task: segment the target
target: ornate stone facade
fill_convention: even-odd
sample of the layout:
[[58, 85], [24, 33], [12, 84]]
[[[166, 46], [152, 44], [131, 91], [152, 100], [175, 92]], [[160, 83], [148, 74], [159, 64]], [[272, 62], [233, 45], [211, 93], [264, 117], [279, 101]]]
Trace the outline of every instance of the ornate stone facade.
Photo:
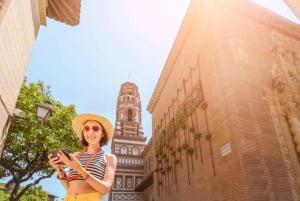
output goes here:
[[292, 186], [293, 194], [296, 200], [300, 200], [300, 183], [299, 179], [300, 173], [300, 121], [300, 78], [299, 80], [300, 72], [300, 56], [299, 58], [300, 51], [299, 49], [289, 48], [285, 36], [276, 31], [270, 33], [271, 40], [272, 38], [274, 59], [270, 71], [272, 75], [273, 85], [271, 88], [265, 89], [263, 91], [263, 97], [268, 101], [271, 111], [276, 131], [280, 143], [280, 147], [286, 162], [290, 182]]
[[121, 85], [117, 103], [116, 112], [115, 134], [112, 140], [112, 153], [116, 155], [118, 160], [116, 174], [110, 195], [109, 200], [112, 201], [144, 201], [142, 193], [133, 191], [143, 179], [143, 160], [141, 156], [144, 149], [146, 139], [144, 136], [142, 125], [141, 106], [141, 101], [137, 86], [134, 83], [126, 82]]

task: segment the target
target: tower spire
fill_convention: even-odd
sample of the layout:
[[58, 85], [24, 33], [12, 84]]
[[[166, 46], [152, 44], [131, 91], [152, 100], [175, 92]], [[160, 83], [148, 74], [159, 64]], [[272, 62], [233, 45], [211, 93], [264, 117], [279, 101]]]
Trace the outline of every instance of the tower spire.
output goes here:
[[[141, 155], [144, 149], [146, 138], [145, 139], [142, 126], [141, 107], [141, 101], [137, 86], [134, 83], [126, 82], [121, 85], [117, 101], [116, 114], [116, 120], [114, 134], [111, 145], [112, 153], [115, 154], [118, 159], [116, 174], [110, 195], [109, 201], [122, 201], [127, 200], [144, 201], [142, 192], [134, 192], [135, 187], [139, 185], [142, 180], [144, 172], [143, 171], [143, 159]], [[129, 80], [131, 75], [129, 72]]]
[[129, 72], [128, 77], [130, 83], [131, 80], [131, 72]]

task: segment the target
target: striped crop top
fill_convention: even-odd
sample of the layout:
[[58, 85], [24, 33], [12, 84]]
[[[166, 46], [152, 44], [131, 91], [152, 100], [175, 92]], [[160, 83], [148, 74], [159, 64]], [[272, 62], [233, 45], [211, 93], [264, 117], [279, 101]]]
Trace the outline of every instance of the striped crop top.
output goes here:
[[[98, 179], [102, 180], [104, 176], [106, 164], [105, 155], [106, 154], [102, 151], [101, 151], [96, 154], [96, 155], [93, 153], [82, 152], [76, 155], [77, 158], [85, 169], [92, 175]], [[76, 177], [77, 174], [78, 176], [78, 172], [76, 170], [72, 169], [71, 168], [68, 172], [69, 181], [76, 180], [83, 180], [83, 177]]]

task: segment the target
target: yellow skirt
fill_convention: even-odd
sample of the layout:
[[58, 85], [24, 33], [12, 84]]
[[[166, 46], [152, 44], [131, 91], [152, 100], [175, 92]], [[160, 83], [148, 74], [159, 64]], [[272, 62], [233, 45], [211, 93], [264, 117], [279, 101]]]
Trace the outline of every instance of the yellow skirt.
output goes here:
[[96, 192], [97, 193], [89, 193], [74, 195], [66, 195], [64, 199], [62, 200], [65, 201], [102, 201], [102, 195], [100, 193]]

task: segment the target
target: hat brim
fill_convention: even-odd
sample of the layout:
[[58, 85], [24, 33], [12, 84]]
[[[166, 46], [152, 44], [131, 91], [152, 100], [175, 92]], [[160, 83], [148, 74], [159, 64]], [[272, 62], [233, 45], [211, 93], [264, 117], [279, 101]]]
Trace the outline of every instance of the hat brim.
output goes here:
[[81, 139], [83, 127], [84, 123], [89, 120], [93, 120], [97, 121], [102, 124], [107, 134], [108, 140], [108, 141], [112, 139], [113, 135], [113, 127], [110, 121], [106, 118], [102, 116], [94, 114], [82, 114], [77, 116], [73, 119], [72, 124], [73, 130], [80, 139]]

